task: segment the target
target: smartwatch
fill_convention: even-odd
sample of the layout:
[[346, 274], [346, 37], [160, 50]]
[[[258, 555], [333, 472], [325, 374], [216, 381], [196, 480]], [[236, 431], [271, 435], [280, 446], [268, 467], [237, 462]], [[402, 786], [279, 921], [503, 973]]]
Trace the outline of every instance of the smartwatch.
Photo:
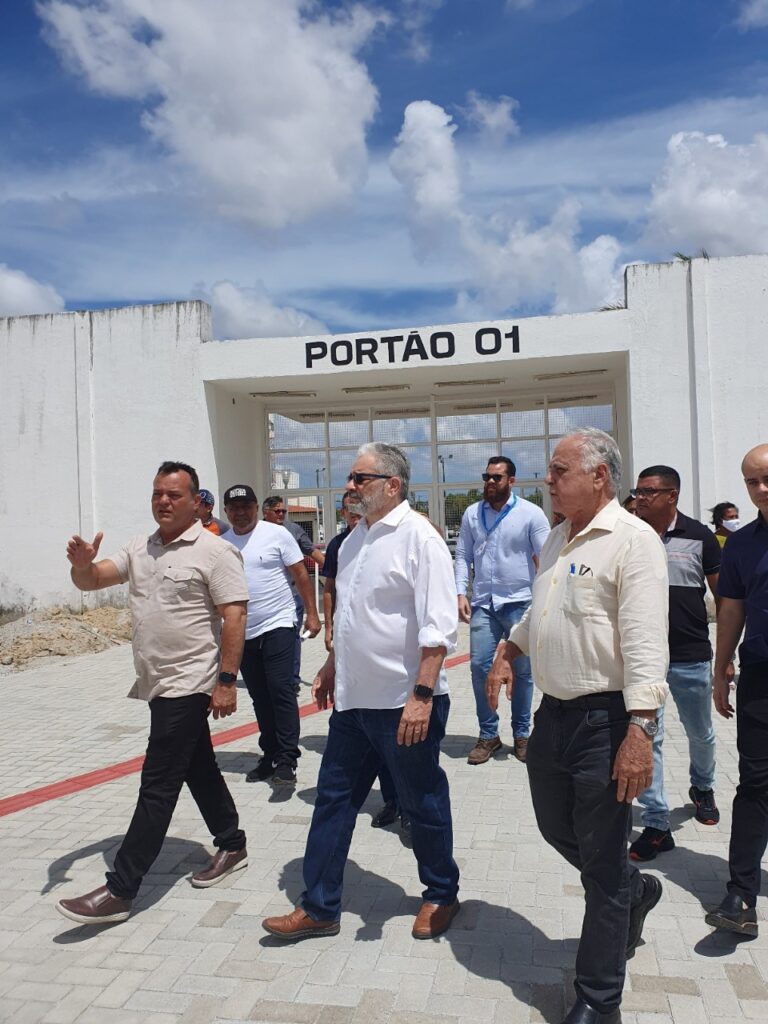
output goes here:
[[220, 672], [218, 678], [219, 683], [226, 685], [231, 685], [235, 683], [237, 679], [237, 673]]
[[426, 700], [431, 700], [433, 696], [433, 690], [429, 686], [421, 685], [415, 685], [413, 689], [413, 694], [418, 698]]
[[648, 736], [652, 738], [658, 733], [659, 727], [656, 719], [649, 719], [636, 715], [631, 715], [629, 719], [629, 723], [639, 726], [646, 734]]

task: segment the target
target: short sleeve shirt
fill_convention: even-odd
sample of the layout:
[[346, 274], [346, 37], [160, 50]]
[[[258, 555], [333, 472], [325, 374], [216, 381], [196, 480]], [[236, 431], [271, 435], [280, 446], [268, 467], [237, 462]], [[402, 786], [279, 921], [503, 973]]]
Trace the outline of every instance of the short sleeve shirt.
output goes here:
[[307, 557], [311, 555], [316, 546], [303, 528], [296, 523], [286, 522], [283, 527], [288, 530], [298, 545], [302, 554]]
[[720, 572], [721, 549], [713, 533], [702, 523], [679, 512], [673, 525], [662, 537], [667, 557], [670, 590], [669, 599], [669, 635], [670, 661], [674, 663], [688, 663], [709, 661], [712, 656], [705, 599], [706, 577]]
[[135, 537], [110, 557], [122, 581], [129, 583], [129, 599], [133, 625], [133, 650], [136, 680], [128, 696], [149, 701], [157, 697], [178, 697], [198, 693], [211, 693], [218, 677], [221, 618], [216, 606], [247, 600], [248, 595], [241, 556], [234, 548], [204, 529], [198, 520], [171, 543], [163, 544], [159, 532]]
[[722, 563], [718, 583], [718, 593], [721, 597], [744, 601], [745, 613], [745, 624], [743, 640], [740, 649], [740, 661], [744, 664], [768, 663], [768, 525], [759, 514], [757, 518], [730, 536], [722, 552]]

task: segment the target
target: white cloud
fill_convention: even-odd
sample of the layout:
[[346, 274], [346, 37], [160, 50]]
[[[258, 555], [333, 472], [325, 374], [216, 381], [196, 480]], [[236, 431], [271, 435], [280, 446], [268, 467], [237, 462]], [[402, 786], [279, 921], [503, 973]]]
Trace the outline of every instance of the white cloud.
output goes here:
[[480, 133], [492, 144], [500, 146], [510, 138], [519, 134], [520, 128], [513, 112], [519, 108], [519, 102], [514, 98], [504, 95], [495, 100], [483, 97], [472, 89], [467, 96], [467, 105], [461, 111], [467, 121], [479, 129]]
[[203, 288], [197, 290], [197, 294], [212, 305], [214, 336], [223, 339], [266, 337], [289, 337], [330, 333], [325, 324], [302, 311], [289, 306], [283, 307], [276, 305], [261, 282], [257, 282], [253, 287], [242, 288], [230, 281], [222, 281], [213, 285], [210, 291]]
[[346, 201], [360, 187], [367, 169], [366, 130], [377, 108], [377, 92], [358, 53], [384, 18], [360, 6], [334, 15], [324, 13], [313, 0], [187, 0], [101, 0], [97, 7], [78, 0], [43, 0], [37, 5], [49, 40], [67, 64], [81, 74], [94, 91], [143, 103], [143, 127], [185, 167], [194, 170], [203, 194], [215, 202], [220, 212], [258, 227], [272, 229], [302, 221]]
[[768, 27], [768, 0], [743, 0], [739, 14], [738, 23], [743, 29]]
[[7, 317], [20, 315], [54, 313], [64, 310], [65, 302], [61, 295], [51, 286], [35, 280], [22, 271], [10, 267], [3, 263], [0, 266], [0, 316]]
[[422, 62], [428, 60], [431, 54], [431, 46], [425, 30], [429, 22], [437, 10], [443, 6], [445, 0], [401, 0], [401, 16], [403, 28], [409, 37], [409, 53], [416, 60]]
[[548, 223], [534, 228], [523, 219], [508, 218], [501, 212], [484, 218], [467, 212], [453, 135], [457, 128], [443, 109], [423, 100], [406, 107], [403, 128], [389, 162], [408, 199], [413, 237], [422, 252], [448, 243], [449, 235], [463, 255], [467, 285], [460, 294], [459, 308], [465, 312], [479, 299], [486, 310], [498, 314], [521, 304], [549, 304], [555, 313], [593, 308], [615, 298], [619, 289], [619, 241], [605, 234], [582, 246], [579, 242], [579, 204], [571, 199], [562, 202]]
[[669, 141], [667, 159], [653, 187], [649, 219], [646, 231], [647, 237], [667, 244], [669, 249], [696, 250], [703, 248], [714, 255], [729, 255], [768, 251], [768, 136], [758, 133], [751, 144], [741, 145], [730, 144], [722, 134], [706, 135], [700, 132], [678, 132]]

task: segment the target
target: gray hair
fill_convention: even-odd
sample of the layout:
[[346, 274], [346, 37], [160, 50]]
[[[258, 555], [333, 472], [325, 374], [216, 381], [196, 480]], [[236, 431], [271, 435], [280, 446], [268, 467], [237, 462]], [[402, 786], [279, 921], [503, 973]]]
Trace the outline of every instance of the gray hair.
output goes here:
[[616, 441], [608, 434], [598, 428], [590, 427], [582, 427], [571, 432], [568, 436], [576, 438], [581, 441], [580, 451], [584, 470], [590, 473], [602, 464], [606, 466], [608, 472], [609, 488], [610, 493], [615, 496], [619, 493], [622, 473], [622, 458]]
[[406, 500], [408, 495], [410, 479], [410, 466], [409, 461], [403, 450], [395, 446], [377, 442], [372, 442], [362, 445], [358, 450], [358, 456], [364, 456], [369, 455], [374, 457], [377, 471], [400, 479], [400, 501]]

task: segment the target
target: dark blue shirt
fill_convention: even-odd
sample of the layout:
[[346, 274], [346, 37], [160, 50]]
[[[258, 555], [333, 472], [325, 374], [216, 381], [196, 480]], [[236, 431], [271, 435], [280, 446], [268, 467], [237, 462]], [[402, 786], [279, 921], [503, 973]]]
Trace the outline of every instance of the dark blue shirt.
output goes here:
[[730, 536], [723, 549], [721, 567], [718, 584], [718, 592], [721, 597], [743, 601], [745, 608], [745, 624], [744, 635], [740, 650], [740, 659], [745, 665], [768, 661], [768, 525], [759, 514], [757, 519]]
[[340, 547], [351, 531], [348, 526], [342, 532], [331, 539], [326, 548], [324, 564], [319, 573], [325, 578], [335, 580], [338, 570], [338, 555]]

